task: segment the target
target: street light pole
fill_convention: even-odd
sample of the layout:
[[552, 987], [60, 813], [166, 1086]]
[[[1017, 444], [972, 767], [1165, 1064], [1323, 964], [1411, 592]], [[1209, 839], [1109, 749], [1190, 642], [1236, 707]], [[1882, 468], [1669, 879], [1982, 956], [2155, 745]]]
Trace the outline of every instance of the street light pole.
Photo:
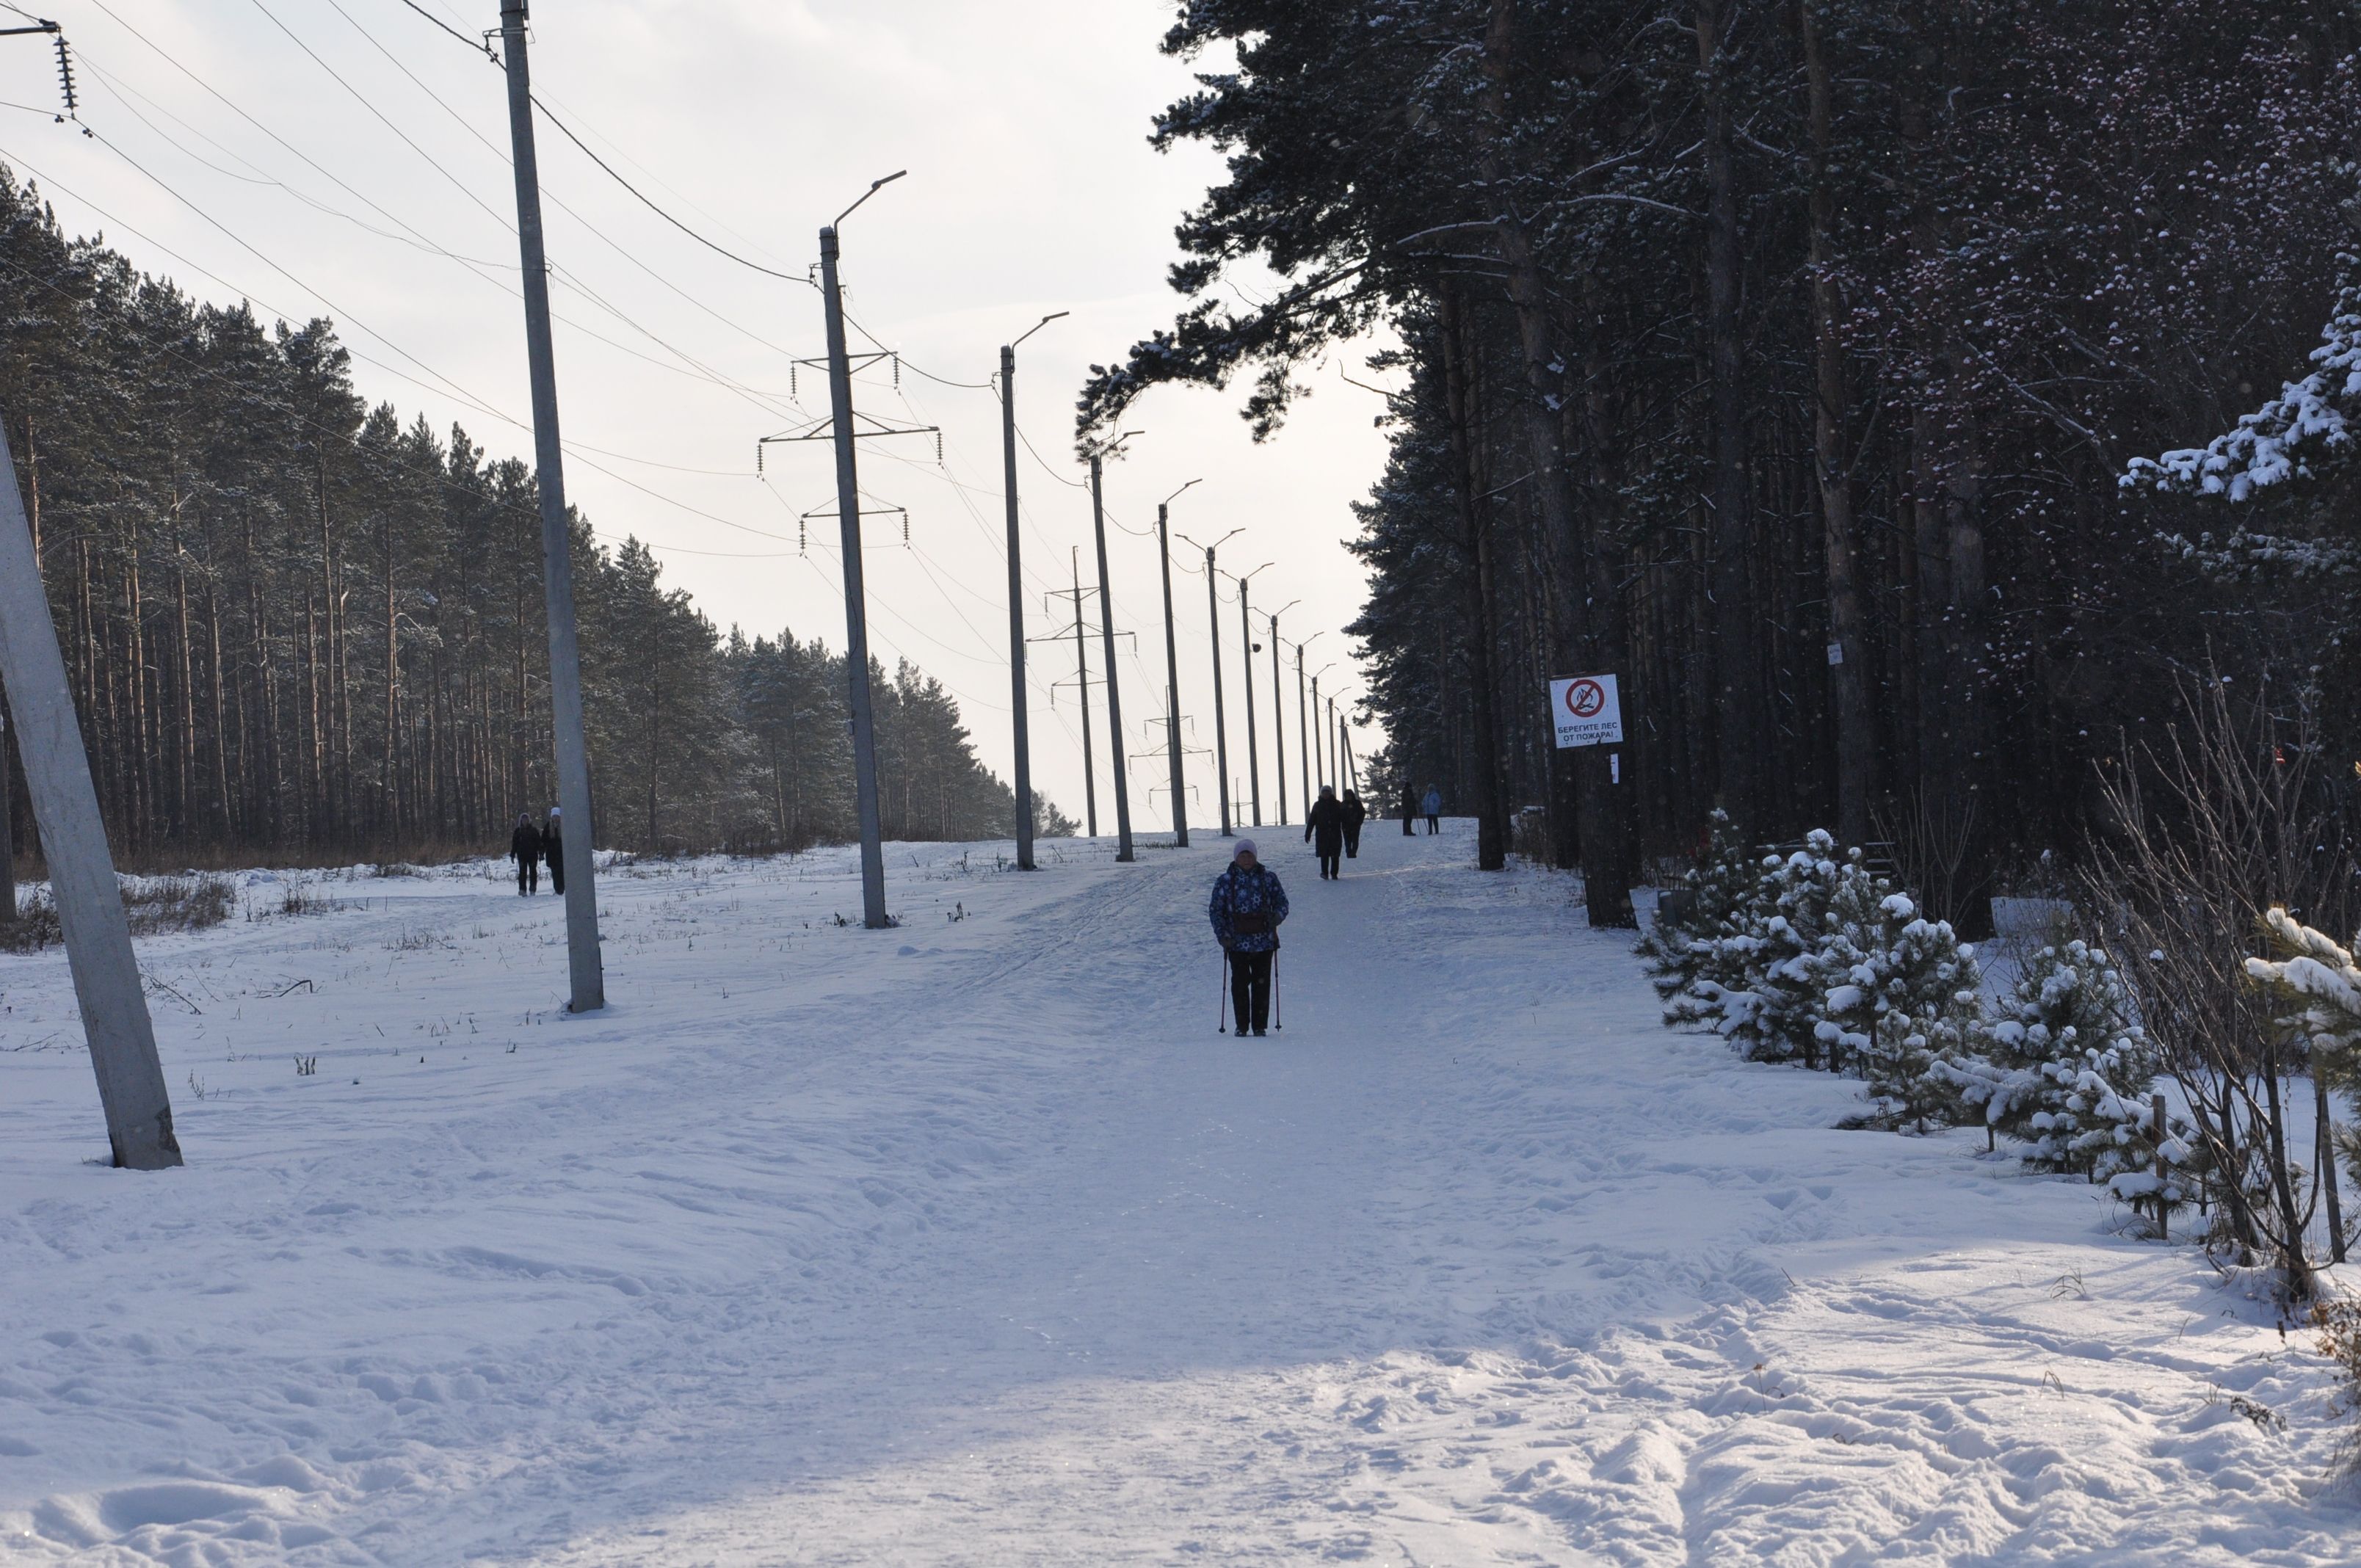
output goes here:
[[1085, 781], [1087, 835], [1093, 839], [1097, 837], [1096, 802], [1090, 714], [1087, 692], [1087, 647], [1084, 622], [1081, 613], [1082, 599], [1077, 549], [1069, 556], [1072, 576], [1072, 600], [1075, 609], [1074, 637], [1077, 658], [1077, 681], [1081, 702], [1082, 737]]
[[[1175, 848], [1189, 848], [1185, 808], [1180, 710], [1177, 685], [1177, 649], [1170, 578], [1169, 502], [1201, 480], [1192, 479], [1159, 503], [1157, 521], [1168, 668], [1167, 705], [1168, 758]], [[1223, 831], [1227, 832], [1225, 806]]]
[[1320, 675], [1316, 673], [1311, 680], [1311, 712], [1313, 717], [1322, 718], [1322, 725], [1313, 731], [1313, 757], [1320, 784], [1324, 788], [1332, 784], [1328, 720], [1323, 713], [1319, 684]]
[[[1215, 725], [1217, 787], [1220, 807], [1220, 831], [1224, 837], [1234, 836], [1233, 787], [1227, 763], [1225, 716], [1220, 652], [1220, 635], [1215, 554], [1220, 545], [1244, 529], [1235, 529], [1210, 545], [1199, 545], [1204, 552], [1208, 595]], [[1182, 536], [1188, 543], [1198, 545], [1198, 541]]]
[[1238, 578], [1242, 647], [1241, 659], [1246, 707], [1246, 730], [1249, 767], [1246, 782], [1251, 793], [1252, 826], [1262, 827], [1262, 811], [1259, 786], [1258, 747], [1254, 696], [1253, 653], [1256, 650], [1252, 641], [1249, 599], [1250, 578], [1265, 568], [1259, 567]]
[[1304, 652], [1309, 642], [1323, 633], [1316, 632], [1312, 636], [1296, 644], [1296, 663], [1299, 690], [1299, 755], [1305, 793], [1307, 822], [1315, 794], [1314, 772], [1310, 744], [1309, 710], [1305, 695]]
[[[1323, 785], [1334, 785], [1333, 755], [1327, 745], [1331, 739], [1329, 720], [1323, 718], [1321, 726], [1313, 731], [1314, 745], [1313, 759], [1319, 773], [1319, 781]], [[1311, 685], [1311, 718], [1322, 718], [1322, 700], [1319, 689], [1319, 679], [1336, 664], [1334, 660], [1312, 674]]]
[[1284, 713], [1280, 640], [1278, 633], [1279, 617], [1301, 601], [1298, 599], [1268, 614], [1272, 673], [1271, 683], [1275, 736], [1276, 800], [1278, 826], [1289, 826], [1284, 751]]
[[1047, 315], [1000, 350], [1003, 417], [1006, 551], [1008, 568], [1016, 863], [1020, 871], [1034, 871], [1034, 812], [1030, 777], [1028, 717], [1025, 662], [1026, 631], [1024, 624], [1016, 427], [1014, 417], [1015, 348], [1042, 326], [1071, 313], [1061, 312]]
[[511, 124], [514, 176], [544, 561], [546, 633], [550, 654], [550, 694], [563, 844], [570, 991], [568, 1011], [580, 1014], [604, 1006], [602, 958], [597, 923], [592, 808], [570, 555], [570, 521], [566, 510], [528, 60], [525, 0], [503, 0], [500, 16]]
[[872, 692], [865, 628], [865, 590], [850, 368], [838, 272], [839, 243], [836, 225], [822, 227], [819, 239], [840, 524], [841, 567], [848, 625], [847, 657], [865, 928], [879, 929], [890, 925], [885, 905]]
[[1127, 784], [1117, 672], [1115, 668], [1111, 593], [1103, 499], [1103, 456], [1115, 444], [1091, 452], [1090, 480], [1101, 599], [1103, 644], [1110, 731], [1109, 739], [1117, 822], [1118, 847], [1115, 858], [1118, 862], [1132, 862], [1136, 859], [1128, 804]]

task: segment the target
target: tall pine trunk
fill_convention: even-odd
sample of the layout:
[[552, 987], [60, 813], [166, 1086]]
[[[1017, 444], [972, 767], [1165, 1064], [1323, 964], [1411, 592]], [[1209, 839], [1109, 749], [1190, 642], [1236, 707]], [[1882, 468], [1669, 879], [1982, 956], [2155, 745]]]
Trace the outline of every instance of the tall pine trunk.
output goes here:
[[[1485, 135], [1477, 160], [1489, 201], [1527, 380], [1524, 415], [1536, 501], [1550, 536], [1571, 566], [1587, 554], [1562, 448], [1563, 367], [1556, 356], [1545, 282], [1528, 228], [1514, 203], [1507, 150], [1510, 124], [1508, 92], [1515, 27], [1515, 0], [1493, 0], [1483, 52]], [[1593, 927], [1629, 927], [1637, 925], [1631, 900], [1630, 821], [1623, 791], [1610, 783], [1608, 759], [1595, 747], [1582, 749], [1572, 758], [1588, 920]], [[1595, 656], [1589, 585], [1576, 568], [1561, 589], [1557, 657], [1571, 666]]]
[[1870, 837], [1870, 805], [1875, 785], [1874, 739], [1867, 691], [1867, 643], [1857, 568], [1856, 530], [1846, 423], [1851, 400], [1841, 329], [1843, 303], [1834, 271], [1835, 203], [1828, 172], [1832, 129], [1830, 79], [1817, 15], [1824, 0], [1799, 0], [1798, 17], [1806, 77], [1811, 145], [1809, 216], [1816, 386], [1814, 433], [1817, 477], [1821, 505], [1828, 622], [1828, 662], [1839, 835], [1847, 845], [1861, 845]]
[[1698, 0], [1693, 14], [1704, 114], [1704, 169], [1707, 189], [1705, 243], [1706, 321], [1711, 466], [1708, 583], [1718, 763], [1722, 805], [1742, 833], [1762, 834], [1770, 830], [1764, 784], [1770, 727], [1761, 666], [1751, 567], [1755, 543], [1751, 524], [1742, 353], [1740, 334], [1741, 257], [1734, 148], [1735, 134], [1726, 59], [1731, 0]]

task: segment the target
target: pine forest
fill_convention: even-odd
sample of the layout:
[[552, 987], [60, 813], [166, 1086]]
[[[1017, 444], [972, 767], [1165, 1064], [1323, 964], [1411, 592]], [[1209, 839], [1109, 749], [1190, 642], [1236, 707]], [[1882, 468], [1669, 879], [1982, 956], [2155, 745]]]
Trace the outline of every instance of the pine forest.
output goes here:
[[[66, 236], [32, 187], [0, 177], [0, 253], [17, 307], [0, 326], [0, 399], [101, 798], [118, 855], [134, 866], [425, 855], [500, 848], [517, 816], [553, 805], [540, 521], [532, 467], [363, 399], [330, 322], [266, 324], [248, 309], [200, 303], [101, 243]], [[719, 632], [635, 541], [603, 548], [577, 513], [572, 540], [599, 842], [644, 850], [794, 849], [854, 836], [843, 659], [817, 640]], [[960, 839], [1005, 834], [1015, 807], [1011, 789], [975, 758], [951, 697], [908, 664], [874, 672], [882, 829], [889, 839]], [[33, 844], [21, 771], [10, 767], [18, 849]], [[1072, 831], [1052, 807], [1038, 806], [1043, 832]]]
[[[1450, 809], [1480, 817], [1485, 864], [1516, 846], [1583, 865], [1595, 922], [1630, 923], [1627, 886], [1697, 858], [1715, 806], [1752, 843], [1795, 842], [1813, 826], [1903, 851], [1931, 905], [1972, 935], [1990, 929], [1986, 894], [2025, 883], [2106, 819], [2109, 769], [2138, 768], [2208, 680], [2249, 697], [2231, 718], [2257, 743], [2355, 756], [2351, 631], [2352, 510], [2334, 484], [2268, 486], [2305, 466], [2257, 465], [2235, 496], [2133, 465], [2227, 432], [2307, 365], [2356, 240], [2355, 13], [2312, 0], [2257, 11], [2181, 0], [1784, 0], [1782, 4], [1475, 0], [1191, 0], [1163, 46], [1183, 59], [1235, 49], [1237, 63], [1162, 114], [1156, 140], [1218, 148], [1228, 174], [1180, 224], [1181, 315], [1091, 381], [1081, 424], [1103, 432], [1159, 382], [1242, 383], [1257, 433], [1276, 433], [1315, 363], [1391, 329], [1367, 377], [1387, 383], [1390, 463], [1358, 510], [1373, 716], [1391, 735], [1383, 796], [1438, 783]], [[1619, 673], [1629, 745], [1554, 752], [1543, 691], [1551, 675]], [[1246, 259], [1275, 269], [1290, 286], [1252, 304], [1219, 281]], [[2349, 767], [2313, 773], [2342, 802]]]

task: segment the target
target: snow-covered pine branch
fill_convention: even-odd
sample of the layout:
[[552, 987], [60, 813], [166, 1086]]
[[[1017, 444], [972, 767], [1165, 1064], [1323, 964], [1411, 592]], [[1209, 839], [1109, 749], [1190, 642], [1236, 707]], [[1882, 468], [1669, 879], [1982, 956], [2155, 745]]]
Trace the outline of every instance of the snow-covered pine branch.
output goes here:
[[[2132, 459], [2118, 483], [2125, 488], [2150, 488], [2161, 492], [2225, 496], [2233, 503], [2249, 499], [2256, 489], [2314, 475], [2316, 463], [2341, 456], [2353, 439], [2348, 411], [2361, 409], [2361, 287], [2349, 278], [2341, 290], [2335, 313], [2323, 330], [2323, 344], [2310, 355], [2315, 368], [2300, 380], [2283, 383], [2279, 395], [2238, 420], [2236, 427], [2202, 446]], [[2339, 258], [2350, 274], [2355, 258]]]

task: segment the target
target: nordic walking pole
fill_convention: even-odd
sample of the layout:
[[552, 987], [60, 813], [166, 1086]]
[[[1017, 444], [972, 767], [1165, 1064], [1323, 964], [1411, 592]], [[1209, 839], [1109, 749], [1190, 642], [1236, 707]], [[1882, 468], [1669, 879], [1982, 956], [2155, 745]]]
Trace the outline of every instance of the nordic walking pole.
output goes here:
[[1271, 984], [1273, 1017], [1273, 1027], [1283, 1031], [1283, 1012], [1279, 976], [1279, 950], [1275, 948], [1272, 952]]
[[1217, 995], [1217, 1035], [1226, 1035], [1227, 1010], [1228, 1002], [1227, 993], [1229, 990], [1228, 976], [1230, 962], [1230, 952], [1225, 947], [1223, 950], [1223, 964], [1221, 988]]

